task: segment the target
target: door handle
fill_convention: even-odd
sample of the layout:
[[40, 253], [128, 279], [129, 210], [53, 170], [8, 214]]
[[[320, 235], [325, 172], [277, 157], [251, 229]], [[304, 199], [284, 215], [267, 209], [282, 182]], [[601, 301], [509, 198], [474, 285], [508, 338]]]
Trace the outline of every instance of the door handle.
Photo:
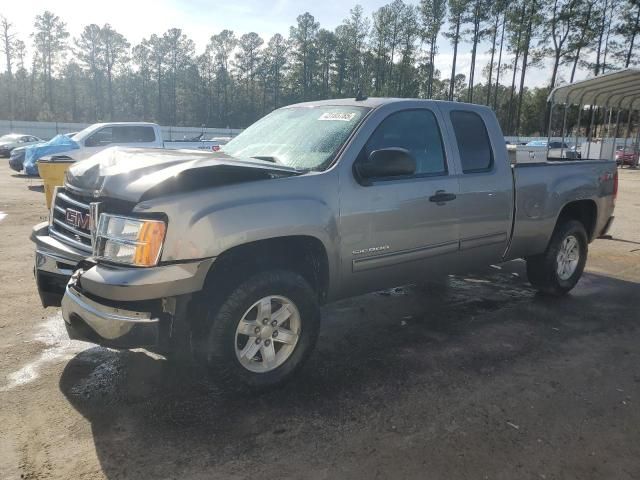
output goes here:
[[451, 193], [447, 193], [446, 191], [442, 190], [438, 190], [434, 195], [429, 197], [429, 201], [434, 202], [438, 205], [444, 205], [446, 202], [451, 201], [456, 199], [456, 195]]

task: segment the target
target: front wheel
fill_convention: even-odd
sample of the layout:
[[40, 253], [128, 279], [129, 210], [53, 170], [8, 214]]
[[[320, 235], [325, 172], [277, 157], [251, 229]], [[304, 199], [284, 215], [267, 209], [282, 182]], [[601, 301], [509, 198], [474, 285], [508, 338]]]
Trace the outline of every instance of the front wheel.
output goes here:
[[210, 327], [207, 344], [206, 365], [215, 380], [230, 386], [244, 386], [256, 389], [264, 389], [275, 386], [285, 381], [299, 369], [313, 349], [317, 339], [319, 327], [319, 309], [315, 292], [301, 276], [293, 272], [277, 270], [257, 274], [237, 286], [216, 311], [210, 311], [208, 320]]
[[530, 283], [541, 292], [557, 296], [565, 294], [574, 288], [583, 273], [587, 258], [588, 250], [588, 239], [586, 231], [582, 223], [574, 220], [569, 220], [559, 225], [554, 232], [546, 251], [542, 254], [527, 258], [527, 272]]

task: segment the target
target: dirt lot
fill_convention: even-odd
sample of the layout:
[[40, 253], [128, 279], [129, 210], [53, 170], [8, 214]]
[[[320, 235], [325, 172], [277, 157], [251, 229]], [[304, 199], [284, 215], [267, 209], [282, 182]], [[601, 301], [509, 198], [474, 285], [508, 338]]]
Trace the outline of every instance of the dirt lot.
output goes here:
[[0, 166], [0, 214], [0, 307], [0, 479], [187, 478], [324, 478], [621, 479], [640, 478], [640, 171], [622, 170], [613, 239], [593, 242], [585, 276], [570, 297], [554, 300], [537, 296], [526, 281], [522, 262], [516, 261], [477, 275], [451, 278], [447, 289], [430, 292], [411, 287], [364, 296], [324, 308], [320, 345], [297, 379], [278, 391], [254, 397], [226, 394], [196, 374], [186, 375], [141, 352], [118, 352], [66, 340], [58, 310], [41, 308], [32, 277], [33, 247], [27, 239], [32, 225], [47, 217], [39, 182], [10, 174], [5, 161]]

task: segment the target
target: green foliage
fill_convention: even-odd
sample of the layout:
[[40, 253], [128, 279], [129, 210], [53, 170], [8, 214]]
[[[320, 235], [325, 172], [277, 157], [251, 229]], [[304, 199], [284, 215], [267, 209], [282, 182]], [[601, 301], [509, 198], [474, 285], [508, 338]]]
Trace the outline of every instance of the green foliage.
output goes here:
[[[204, 50], [199, 52], [186, 32], [176, 28], [152, 35], [133, 46], [110, 25], [86, 25], [78, 37], [70, 40], [64, 20], [47, 10], [35, 18], [29, 54], [25, 42], [17, 37], [8, 18], [0, 17], [0, 48], [6, 68], [0, 75], [0, 110], [7, 119], [94, 122], [108, 120], [148, 120], [164, 124], [244, 127], [275, 108], [299, 101], [354, 96], [360, 91], [368, 95], [428, 98], [483, 103], [493, 107], [506, 133], [535, 134], [545, 132], [546, 100], [549, 88], [527, 88], [526, 76], [534, 69], [545, 68], [549, 86], [573, 79], [577, 70], [587, 68], [594, 74], [638, 64], [636, 44], [640, 43], [640, 5], [637, 0], [555, 0], [543, 5], [540, 0], [421, 0], [416, 6], [403, 0], [392, 0], [367, 18], [359, 5], [332, 31], [322, 27], [309, 11], [300, 15], [286, 36], [277, 33], [267, 41], [254, 32], [238, 34], [228, 29], [212, 35]], [[444, 74], [434, 67], [442, 42], [450, 42], [454, 51], [453, 68]], [[490, 61], [477, 61], [489, 52]], [[465, 55], [464, 70], [458, 58]]]

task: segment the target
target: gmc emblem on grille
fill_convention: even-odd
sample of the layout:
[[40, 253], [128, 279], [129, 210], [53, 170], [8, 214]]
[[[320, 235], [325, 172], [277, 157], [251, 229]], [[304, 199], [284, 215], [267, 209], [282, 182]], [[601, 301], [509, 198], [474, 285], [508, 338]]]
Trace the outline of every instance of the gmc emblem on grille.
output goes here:
[[67, 208], [65, 215], [65, 219], [67, 223], [77, 228], [88, 230], [90, 229], [90, 213], [83, 213], [79, 211]]

